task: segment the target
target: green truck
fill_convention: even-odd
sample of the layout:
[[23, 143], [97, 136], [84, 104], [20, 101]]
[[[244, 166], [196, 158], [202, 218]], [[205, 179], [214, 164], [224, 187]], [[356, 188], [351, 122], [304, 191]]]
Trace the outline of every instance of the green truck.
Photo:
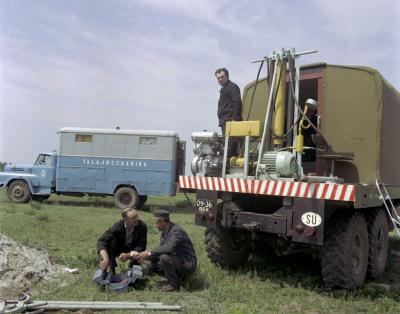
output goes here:
[[[388, 233], [392, 231], [399, 234], [400, 220], [396, 207], [400, 202], [400, 142], [398, 136], [400, 132], [400, 93], [385, 80], [379, 72], [369, 67], [333, 65], [320, 62], [299, 67], [297, 59], [304, 53], [283, 49], [257, 61], [267, 68], [267, 75], [247, 85], [243, 91], [243, 122], [228, 122], [225, 137], [213, 132], [196, 132], [192, 134], [195, 156], [191, 164], [193, 176], [181, 176], [179, 180], [180, 191], [196, 193], [195, 223], [205, 227], [205, 247], [211, 261], [224, 267], [238, 266], [246, 263], [252, 251], [273, 249], [277, 254], [284, 255], [300, 251], [320, 256], [323, 280], [327, 286], [353, 289], [363, 284], [366, 278], [377, 278], [384, 272], [388, 253]], [[234, 137], [241, 139], [241, 153], [237, 156], [227, 158], [228, 142]]]

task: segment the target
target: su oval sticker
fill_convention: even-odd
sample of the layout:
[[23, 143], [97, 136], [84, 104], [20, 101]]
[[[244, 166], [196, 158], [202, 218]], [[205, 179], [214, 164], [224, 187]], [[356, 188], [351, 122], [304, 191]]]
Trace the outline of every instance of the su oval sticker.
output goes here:
[[308, 226], [313, 227], [319, 226], [321, 224], [322, 220], [321, 216], [319, 214], [312, 212], [305, 212], [301, 217], [301, 219], [302, 223]]

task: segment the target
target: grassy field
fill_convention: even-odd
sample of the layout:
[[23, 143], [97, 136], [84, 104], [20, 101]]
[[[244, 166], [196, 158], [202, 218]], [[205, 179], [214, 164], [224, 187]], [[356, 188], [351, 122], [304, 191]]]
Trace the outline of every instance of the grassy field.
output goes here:
[[[71, 268], [79, 268], [79, 274], [66, 276], [67, 284], [42, 284], [30, 292], [33, 299], [60, 300], [93, 300], [162, 302], [166, 304], [179, 304], [183, 306], [183, 313], [369, 313], [400, 313], [400, 289], [387, 291], [369, 282], [357, 291], [331, 290], [324, 287], [321, 280], [319, 263], [309, 258], [295, 256], [283, 258], [255, 258], [243, 269], [232, 271], [222, 269], [213, 265], [207, 258], [203, 245], [204, 229], [194, 225], [194, 214], [189, 210], [176, 210], [172, 217], [173, 221], [183, 226], [188, 232], [194, 243], [198, 258], [198, 270], [185, 284], [181, 292], [163, 293], [159, 291], [160, 278], [149, 278], [142, 289], [120, 294], [105, 292], [91, 282], [92, 276], [97, 267], [98, 261], [96, 242], [103, 231], [120, 217], [119, 211], [113, 207], [111, 198], [77, 198], [52, 196], [47, 202], [18, 205], [8, 202], [3, 189], [0, 193], [0, 232], [29, 246], [46, 250], [54, 263], [58, 263]], [[148, 247], [152, 248], [157, 245], [160, 233], [153, 227], [151, 211], [161, 206], [172, 209], [185, 203], [184, 197], [179, 194], [176, 198], [158, 197], [150, 197], [139, 217], [148, 224]], [[400, 282], [400, 264], [391, 259], [381, 283]], [[391, 248], [400, 249], [400, 240], [391, 236]]]

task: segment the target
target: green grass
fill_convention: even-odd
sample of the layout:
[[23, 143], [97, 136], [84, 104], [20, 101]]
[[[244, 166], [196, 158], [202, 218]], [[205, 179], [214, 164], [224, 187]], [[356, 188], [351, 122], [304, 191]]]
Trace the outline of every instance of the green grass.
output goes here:
[[[163, 293], [159, 291], [160, 277], [147, 279], [143, 289], [121, 294], [117, 294], [103, 291], [90, 281], [99, 261], [96, 250], [96, 242], [104, 230], [120, 218], [120, 211], [114, 208], [110, 197], [101, 198], [91, 197], [80, 198], [53, 196], [45, 203], [13, 204], [7, 201], [4, 190], [0, 190], [0, 232], [29, 246], [46, 250], [54, 263], [58, 263], [71, 268], [79, 268], [79, 274], [66, 275], [67, 284], [51, 283], [43, 283], [30, 293], [33, 299], [60, 300], [93, 300], [162, 302], [166, 304], [179, 304], [184, 306], [183, 313], [373, 313], [398, 313], [400, 308], [400, 290], [383, 291], [368, 283], [361, 288], [352, 292], [328, 289], [323, 286], [318, 262], [308, 258], [297, 256], [286, 258], [271, 258], [267, 257], [255, 259], [242, 269], [233, 271], [224, 270], [214, 265], [208, 260], [203, 245], [204, 229], [194, 225], [194, 213], [187, 206], [187, 202], [183, 194], [173, 198], [165, 197], [150, 197], [139, 217], [148, 224], [148, 248], [154, 248], [159, 240], [159, 232], [153, 227], [151, 211], [159, 207], [174, 209], [172, 220], [185, 228], [193, 241], [198, 257], [198, 271], [186, 282], [181, 292], [171, 293]], [[390, 261], [383, 280], [385, 283], [400, 282], [400, 265]], [[400, 240], [391, 237], [391, 247], [400, 248]]]

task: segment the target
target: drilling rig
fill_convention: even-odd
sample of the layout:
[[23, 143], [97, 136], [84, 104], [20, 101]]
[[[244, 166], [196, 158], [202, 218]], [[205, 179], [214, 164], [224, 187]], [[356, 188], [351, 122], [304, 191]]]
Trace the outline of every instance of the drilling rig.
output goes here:
[[[366, 278], [378, 278], [384, 271], [387, 262], [389, 231], [397, 232], [399, 236], [400, 217], [396, 208], [400, 201], [400, 140], [396, 137], [400, 132], [400, 93], [386, 81], [378, 71], [368, 67], [335, 65], [316, 63], [299, 66], [300, 56], [317, 51], [297, 52], [293, 49], [273, 51], [269, 56], [253, 61], [266, 69], [266, 76], [248, 84], [243, 91], [243, 121], [227, 122], [225, 136], [209, 131], [192, 133], [195, 155], [191, 164], [193, 176], [179, 176], [180, 191], [196, 193], [195, 223], [205, 227], [205, 248], [211, 261], [223, 267], [233, 267], [245, 264], [253, 250], [273, 251], [284, 256], [298, 251], [312, 254], [320, 259], [323, 281], [327, 286], [353, 289], [363, 284]], [[240, 154], [227, 158], [228, 143], [235, 138], [241, 141]]]

